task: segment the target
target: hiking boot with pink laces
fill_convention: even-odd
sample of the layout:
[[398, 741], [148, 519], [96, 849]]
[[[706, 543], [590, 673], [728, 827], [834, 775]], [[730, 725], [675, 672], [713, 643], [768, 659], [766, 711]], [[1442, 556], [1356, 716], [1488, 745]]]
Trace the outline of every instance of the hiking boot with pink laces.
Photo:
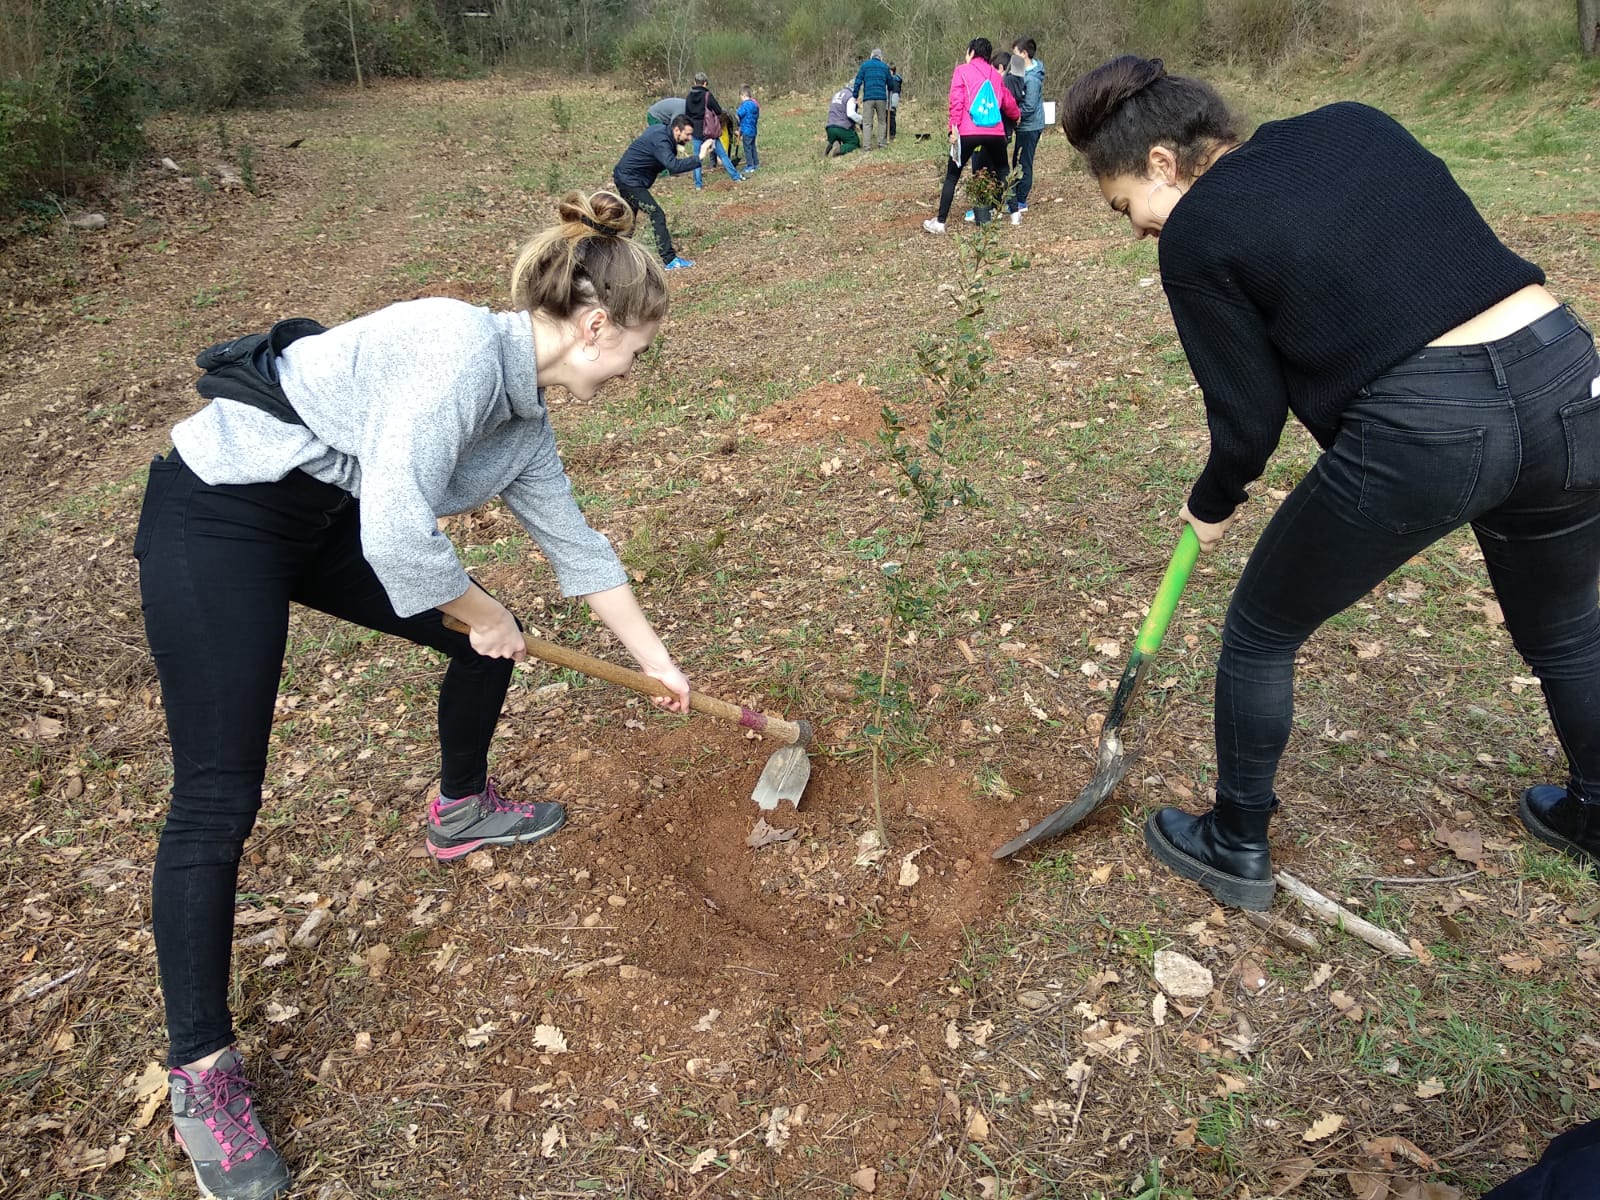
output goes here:
[[169, 1071], [169, 1089], [177, 1141], [191, 1160], [201, 1193], [212, 1200], [271, 1200], [288, 1192], [291, 1176], [285, 1163], [273, 1148], [255, 1113], [251, 1085], [244, 1075], [240, 1056], [232, 1047], [221, 1054], [211, 1068], [192, 1073], [180, 1068]]
[[429, 808], [426, 839], [428, 852], [438, 861], [450, 861], [487, 845], [505, 845], [535, 841], [559, 830], [565, 824], [566, 816], [563, 805], [550, 802], [517, 803], [500, 796], [495, 779], [489, 778], [482, 793], [459, 799], [435, 798]]

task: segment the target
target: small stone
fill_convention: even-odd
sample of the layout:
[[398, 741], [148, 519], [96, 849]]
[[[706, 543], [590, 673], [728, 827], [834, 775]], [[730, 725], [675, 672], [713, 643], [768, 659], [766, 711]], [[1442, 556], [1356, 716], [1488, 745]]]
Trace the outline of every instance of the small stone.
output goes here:
[[1195, 998], [1207, 996], [1213, 989], [1214, 984], [1211, 972], [1193, 959], [1174, 951], [1162, 950], [1155, 953], [1153, 962], [1155, 981], [1173, 998]]

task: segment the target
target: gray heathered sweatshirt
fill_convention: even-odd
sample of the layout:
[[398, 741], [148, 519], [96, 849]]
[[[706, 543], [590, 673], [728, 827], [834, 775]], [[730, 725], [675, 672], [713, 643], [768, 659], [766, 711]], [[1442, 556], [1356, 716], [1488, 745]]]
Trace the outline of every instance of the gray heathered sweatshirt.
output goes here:
[[570, 490], [539, 387], [528, 313], [491, 311], [444, 298], [399, 303], [291, 344], [278, 361], [282, 388], [306, 426], [288, 425], [251, 406], [221, 397], [173, 428], [173, 441], [187, 466], [210, 485], [276, 481], [297, 468], [360, 497], [362, 549], [399, 615], [409, 616], [459, 597], [470, 585], [452, 544], [437, 528], [436, 517], [468, 511], [499, 495], [549, 558], [564, 596], [587, 595], [623, 584], [627, 577], [608, 540], [588, 526]]

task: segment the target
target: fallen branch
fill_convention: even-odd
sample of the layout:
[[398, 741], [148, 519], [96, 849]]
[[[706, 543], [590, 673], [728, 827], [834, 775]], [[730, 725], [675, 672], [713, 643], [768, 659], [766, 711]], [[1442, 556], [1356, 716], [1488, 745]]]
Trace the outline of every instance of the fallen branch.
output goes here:
[[1340, 928], [1392, 957], [1410, 959], [1417, 957], [1410, 947], [1393, 934], [1372, 924], [1288, 873], [1280, 870], [1274, 877], [1278, 884], [1298, 900], [1323, 922]]
[[1279, 916], [1245, 910], [1244, 915], [1249, 922], [1288, 946], [1303, 953], [1312, 954], [1320, 952], [1320, 943], [1312, 932]]
[[1458, 874], [1445, 876], [1358, 876], [1354, 878], [1385, 885], [1405, 886], [1455, 883], [1469, 879], [1481, 873], [1479, 869]]

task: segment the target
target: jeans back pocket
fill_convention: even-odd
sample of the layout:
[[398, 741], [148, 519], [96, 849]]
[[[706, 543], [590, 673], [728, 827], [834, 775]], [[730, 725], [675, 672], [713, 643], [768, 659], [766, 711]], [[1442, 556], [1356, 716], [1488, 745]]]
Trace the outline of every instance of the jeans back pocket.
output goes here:
[[1362, 424], [1362, 476], [1359, 510], [1375, 524], [1394, 534], [1410, 534], [1460, 522], [1477, 485], [1482, 463], [1485, 432], [1482, 428], [1446, 431], [1407, 430], [1368, 421]]
[[159, 511], [173, 481], [184, 466], [175, 454], [169, 458], [156, 458], [150, 465], [147, 482], [132, 550], [134, 558], [141, 561], [147, 552]]
[[1591, 386], [1591, 394], [1588, 398], [1571, 402], [1559, 409], [1567, 450], [1567, 466], [1566, 489], [1570, 491], [1600, 490], [1600, 377]]

